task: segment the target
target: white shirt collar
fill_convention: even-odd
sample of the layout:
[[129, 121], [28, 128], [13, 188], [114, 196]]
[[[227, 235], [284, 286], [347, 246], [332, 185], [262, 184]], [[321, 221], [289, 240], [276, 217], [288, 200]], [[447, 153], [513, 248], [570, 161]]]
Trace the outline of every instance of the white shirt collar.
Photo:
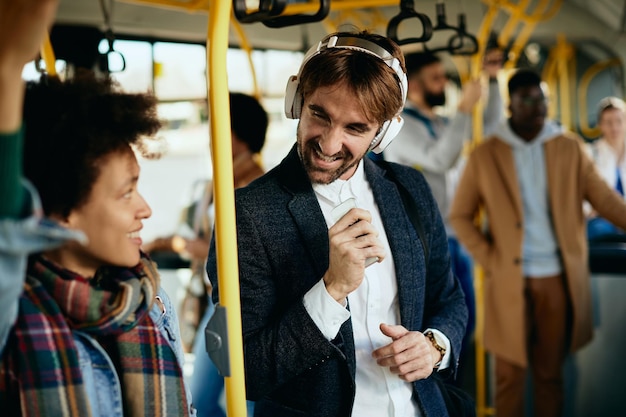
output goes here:
[[347, 199], [352, 197], [357, 198], [367, 190], [368, 186], [363, 166], [363, 162], [361, 159], [353, 175], [347, 180], [338, 179], [329, 184], [313, 184], [313, 189], [317, 196], [322, 198], [332, 205], [336, 206]]

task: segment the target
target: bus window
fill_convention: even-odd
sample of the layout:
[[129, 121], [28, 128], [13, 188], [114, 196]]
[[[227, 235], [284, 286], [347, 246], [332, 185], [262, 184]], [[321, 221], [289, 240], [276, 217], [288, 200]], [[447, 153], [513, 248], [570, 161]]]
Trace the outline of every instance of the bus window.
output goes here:
[[155, 70], [154, 77], [155, 94], [160, 101], [205, 99], [207, 95], [206, 78], [206, 56], [205, 47], [201, 45], [160, 42], [155, 42], [154, 47], [154, 66]]
[[[150, 43], [143, 41], [115, 40], [114, 45], [115, 50], [124, 57], [126, 63], [126, 67], [124, 71], [114, 71], [118, 67], [120, 58], [118, 54], [113, 53], [110, 57], [111, 62], [112, 78], [118, 81], [124, 90], [128, 92], [144, 92], [152, 89], [152, 79], [153, 75], [152, 66], [152, 48]], [[107, 40], [103, 39], [99, 45], [99, 49], [100, 53], [106, 53], [109, 48]]]

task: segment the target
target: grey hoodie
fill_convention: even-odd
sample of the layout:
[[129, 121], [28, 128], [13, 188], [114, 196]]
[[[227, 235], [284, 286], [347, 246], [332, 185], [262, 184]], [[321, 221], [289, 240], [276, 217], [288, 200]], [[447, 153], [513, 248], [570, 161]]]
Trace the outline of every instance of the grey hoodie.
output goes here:
[[560, 135], [563, 130], [557, 123], [547, 120], [543, 128], [537, 136], [529, 142], [525, 141], [511, 130], [508, 120], [504, 120], [496, 129], [494, 134], [512, 148], [523, 207], [524, 221], [523, 251], [522, 256], [524, 276], [537, 277], [553, 276], [562, 272], [562, 267], [559, 250], [552, 223], [548, 195], [548, 189], [544, 148], [544, 143]]

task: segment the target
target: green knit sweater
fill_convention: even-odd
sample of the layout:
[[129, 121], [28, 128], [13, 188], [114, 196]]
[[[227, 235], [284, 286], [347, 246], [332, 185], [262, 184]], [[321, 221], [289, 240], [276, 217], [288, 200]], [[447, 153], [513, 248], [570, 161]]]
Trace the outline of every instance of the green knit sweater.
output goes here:
[[20, 181], [22, 174], [23, 134], [22, 128], [14, 133], [6, 134], [0, 134], [0, 218], [18, 218], [23, 214], [24, 202], [24, 191]]

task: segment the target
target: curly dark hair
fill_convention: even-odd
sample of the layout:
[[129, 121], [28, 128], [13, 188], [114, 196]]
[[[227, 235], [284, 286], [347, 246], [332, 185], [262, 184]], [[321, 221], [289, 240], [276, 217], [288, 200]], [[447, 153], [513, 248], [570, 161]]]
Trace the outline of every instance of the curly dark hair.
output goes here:
[[99, 162], [108, 155], [133, 147], [146, 155], [144, 139], [154, 135], [161, 126], [156, 110], [156, 98], [151, 94], [130, 94], [120, 91], [119, 85], [110, 78], [97, 78], [91, 71], [81, 70], [72, 78], [62, 82], [55, 78], [44, 77], [38, 82], [27, 82], [24, 109], [24, 126], [25, 130], [24, 167], [25, 176], [34, 184], [40, 194], [45, 215], [55, 214], [66, 218], [72, 211], [87, 202], [92, 188], [99, 175]]

